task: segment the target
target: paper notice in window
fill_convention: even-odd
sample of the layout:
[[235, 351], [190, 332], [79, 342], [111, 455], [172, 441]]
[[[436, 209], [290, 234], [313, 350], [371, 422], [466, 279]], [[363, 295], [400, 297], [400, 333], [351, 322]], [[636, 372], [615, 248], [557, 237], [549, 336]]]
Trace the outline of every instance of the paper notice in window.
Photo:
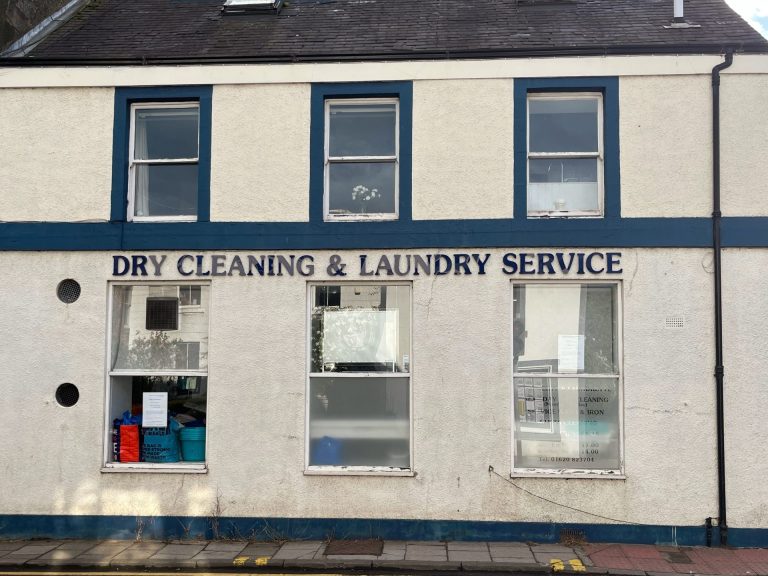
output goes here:
[[582, 335], [558, 335], [558, 372], [563, 373], [575, 373], [584, 369], [584, 351], [585, 337]]
[[168, 393], [162, 392], [158, 393], [152, 392], [151, 393], [145, 392], [143, 395], [143, 408], [142, 427], [167, 427]]

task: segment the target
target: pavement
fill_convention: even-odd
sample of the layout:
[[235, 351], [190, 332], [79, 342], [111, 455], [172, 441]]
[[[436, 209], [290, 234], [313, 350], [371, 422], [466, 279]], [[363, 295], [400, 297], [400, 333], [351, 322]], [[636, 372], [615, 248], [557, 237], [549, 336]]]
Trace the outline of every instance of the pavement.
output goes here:
[[328, 543], [322, 541], [257, 542], [226, 540], [201, 541], [189, 540], [168, 542], [121, 540], [0, 540], [0, 570], [40, 571], [80, 568], [122, 570], [148, 569], [185, 571], [194, 569], [247, 572], [352, 571], [369, 573], [434, 571], [506, 572], [531, 573], [582, 572], [615, 576], [659, 576], [663, 574], [732, 575], [768, 576], [768, 549], [740, 549], [585, 543], [580, 546], [515, 542], [464, 542], [384, 541], [379, 554], [326, 554]]

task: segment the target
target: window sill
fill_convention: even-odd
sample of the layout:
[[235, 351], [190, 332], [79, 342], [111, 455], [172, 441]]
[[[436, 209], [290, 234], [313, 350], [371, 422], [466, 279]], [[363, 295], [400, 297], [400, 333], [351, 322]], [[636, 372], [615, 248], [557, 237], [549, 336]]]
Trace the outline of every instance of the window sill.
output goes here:
[[206, 463], [118, 463], [107, 463], [99, 470], [103, 473], [152, 473], [175, 474], [206, 474], [208, 471]]
[[588, 219], [601, 219], [605, 217], [602, 213], [582, 212], [552, 211], [554, 212], [532, 212], [527, 214], [527, 219], [567, 219], [571, 218]]
[[332, 466], [309, 466], [304, 471], [304, 476], [385, 476], [408, 477], [416, 477], [416, 471], [407, 469], [380, 467]]
[[335, 214], [333, 215], [326, 215], [324, 219], [325, 222], [355, 222], [378, 221], [397, 221], [400, 217], [396, 214], [353, 214], [345, 215]]
[[510, 475], [511, 478], [540, 478], [563, 479], [593, 479], [616, 480], [626, 480], [626, 475], [617, 470], [589, 470], [573, 469], [555, 470], [533, 469], [527, 469], [525, 470], [513, 470]]

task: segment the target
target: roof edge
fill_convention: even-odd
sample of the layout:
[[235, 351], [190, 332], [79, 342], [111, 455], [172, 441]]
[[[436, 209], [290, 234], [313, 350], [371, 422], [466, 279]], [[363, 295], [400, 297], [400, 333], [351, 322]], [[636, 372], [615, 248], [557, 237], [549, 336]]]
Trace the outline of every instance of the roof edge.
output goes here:
[[[730, 42], [699, 44], [661, 45], [582, 46], [530, 49], [431, 51], [427, 52], [394, 52], [359, 54], [291, 54], [262, 56], [220, 57], [156, 57], [138, 56], [119, 58], [67, 58], [0, 57], [0, 67], [91, 66], [124, 66], [167, 65], [182, 66], [222, 64], [270, 64], [303, 63], [356, 62], [420, 60], [501, 59], [541, 57], [618, 56], [642, 55], [701, 54], [723, 54], [730, 49], [737, 53], [750, 53], [761, 54], [768, 53], [768, 41], [762, 42]], [[73, 2], [88, 2], [91, 0], [73, 0]]]
[[66, 5], [44, 19], [38, 24], [2, 51], [0, 51], [0, 60], [7, 58], [20, 58], [25, 56], [39, 44], [43, 40], [54, 31], [60, 27], [84, 7], [92, 0], [71, 0]]

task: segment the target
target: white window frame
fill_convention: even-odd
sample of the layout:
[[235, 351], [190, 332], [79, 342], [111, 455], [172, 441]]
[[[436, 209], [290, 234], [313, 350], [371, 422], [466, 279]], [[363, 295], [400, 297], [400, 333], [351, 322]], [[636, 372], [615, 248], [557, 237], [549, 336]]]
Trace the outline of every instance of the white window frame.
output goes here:
[[[396, 98], [357, 98], [353, 99], [337, 98], [326, 99], [324, 105], [324, 181], [323, 208], [325, 221], [365, 221], [369, 220], [384, 221], [399, 219], [399, 186], [400, 164], [400, 99]], [[330, 112], [331, 106], [336, 104], [358, 105], [395, 104], [395, 154], [391, 156], [330, 156]], [[375, 162], [388, 163], [394, 163], [395, 169], [394, 184], [394, 199], [395, 209], [394, 213], [339, 214], [330, 213], [330, 168], [332, 163], [364, 163], [371, 163]]]
[[[372, 282], [359, 281], [351, 282], [324, 281], [307, 283], [307, 325], [306, 329], [307, 371], [305, 394], [305, 475], [373, 476], [415, 476], [413, 456], [414, 432], [413, 397], [413, 285], [409, 282]], [[311, 378], [408, 378], [409, 392], [409, 468], [397, 468], [382, 466], [352, 466], [310, 465], [310, 382]], [[410, 291], [409, 304], [410, 308], [408, 364], [408, 372], [311, 372], [312, 360], [311, 322], [313, 289], [319, 286], [356, 286], [363, 286], [408, 287]]]
[[209, 341], [211, 331], [210, 282], [187, 281], [140, 282], [122, 281], [108, 282], [108, 301], [105, 376], [104, 439], [103, 460], [102, 473], [138, 472], [151, 473], [207, 473], [208, 436], [206, 432], [205, 462], [186, 462], [164, 463], [136, 462], [110, 462], [112, 451], [112, 420], [111, 415], [112, 393], [112, 377], [149, 376], [178, 376], [209, 377], [209, 370], [144, 370], [140, 369], [116, 370], [111, 370], [112, 348], [112, 320], [115, 286], [163, 286], [204, 285], [209, 287], [208, 334]]
[[[604, 95], [599, 92], [528, 92], [526, 99], [526, 205], [531, 207], [530, 166], [530, 161], [538, 159], [582, 159], [597, 158], [597, 180], [598, 210], [532, 210], [528, 207], [527, 218], [595, 218], [604, 216], [604, 188], [605, 174], [604, 139]], [[531, 100], [580, 100], [598, 100], [597, 121], [597, 130], [598, 148], [597, 152], [531, 152], [530, 147], [531, 130], [530, 125], [530, 109], [529, 104]]]
[[[510, 335], [510, 354], [511, 392], [510, 396], [511, 462], [510, 477], [571, 478], [625, 479], [624, 434], [624, 404], [623, 331], [623, 282], [615, 280], [601, 279], [577, 281], [548, 281], [532, 279], [510, 281], [510, 319], [509, 323]], [[588, 378], [617, 380], [618, 398], [619, 469], [590, 469], [568, 468], [557, 469], [543, 468], [515, 468], [516, 427], [515, 378], [529, 378], [538, 376], [552, 378]], [[618, 374], [586, 374], [541, 372], [543, 373], [514, 372], [514, 287], [520, 285], [540, 285], [548, 283], [560, 286], [608, 285], [616, 286], [616, 347]]]
[[[197, 164], [199, 177], [200, 133], [199, 123], [200, 119], [200, 104], [196, 101], [189, 102], [144, 102], [131, 104], [130, 111], [128, 187], [127, 212], [127, 220], [135, 222], [193, 222], [198, 220], [197, 214], [172, 216], [135, 216], [135, 193], [136, 167], [140, 165], [187, 164]], [[144, 160], [135, 158], [135, 124], [137, 111], [144, 109], [159, 109], [157, 108], [172, 109], [194, 108], [198, 110], [198, 122], [197, 145], [198, 155], [193, 158], [175, 158]], [[199, 192], [195, 190], [195, 197]]]

